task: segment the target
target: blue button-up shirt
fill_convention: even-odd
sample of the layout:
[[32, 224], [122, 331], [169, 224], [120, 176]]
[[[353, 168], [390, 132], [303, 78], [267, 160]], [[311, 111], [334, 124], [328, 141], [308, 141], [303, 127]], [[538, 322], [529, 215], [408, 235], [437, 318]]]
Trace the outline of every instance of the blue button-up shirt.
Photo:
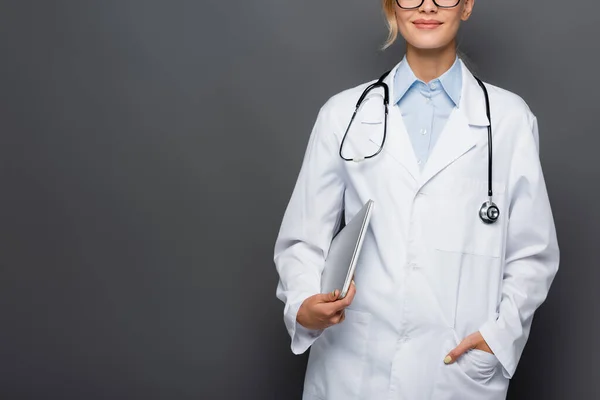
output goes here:
[[415, 153], [417, 161], [422, 170], [453, 108], [459, 104], [462, 86], [462, 76], [461, 65], [457, 57], [452, 67], [439, 77], [427, 83], [417, 78], [410, 67], [405, 56], [399, 66], [394, 77], [394, 96], [393, 103], [399, 107]]

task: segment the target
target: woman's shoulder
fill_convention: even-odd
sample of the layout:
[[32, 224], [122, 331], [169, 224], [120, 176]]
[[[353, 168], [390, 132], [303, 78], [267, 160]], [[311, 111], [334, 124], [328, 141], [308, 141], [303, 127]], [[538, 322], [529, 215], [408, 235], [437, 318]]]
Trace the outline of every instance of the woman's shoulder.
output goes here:
[[499, 132], [503, 132], [497, 138], [503, 137], [511, 141], [516, 146], [523, 143], [523, 140], [531, 140], [539, 150], [539, 134], [537, 126], [537, 118], [527, 102], [521, 95], [506, 89], [485, 82], [489, 95], [492, 120], [493, 125], [505, 127]]
[[335, 109], [340, 108], [346, 108], [349, 106], [354, 109], [358, 100], [367, 87], [373, 83], [377, 82], [377, 78], [345, 89], [335, 93], [330, 96], [325, 102], [323, 107], [326, 107]]
[[[340, 117], [344, 119], [349, 119], [357, 105], [359, 99], [367, 87], [377, 81], [377, 79], [371, 80], [340, 91], [335, 93], [326, 99], [324, 103], [322, 104], [320, 112], [327, 115]], [[381, 91], [380, 89], [372, 91]]]
[[511, 114], [524, 115], [533, 117], [533, 113], [531, 107], [521, 95], [507, 89], [485, 82], [484, 82], [489, 94], [490, 99], [490, 103], [492, 107], [496, 104], [498, 112], [505, 114]]

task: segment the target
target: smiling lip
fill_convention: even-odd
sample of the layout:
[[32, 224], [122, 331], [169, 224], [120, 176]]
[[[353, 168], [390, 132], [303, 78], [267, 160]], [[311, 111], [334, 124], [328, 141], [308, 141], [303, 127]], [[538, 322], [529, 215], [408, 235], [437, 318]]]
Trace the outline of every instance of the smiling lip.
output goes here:
[[413, 22], [413, 24], [419, 29], [434, 29], [442, 25], [442, 23], [438, 21], [434, 20], [428, 20], [420, 19]]

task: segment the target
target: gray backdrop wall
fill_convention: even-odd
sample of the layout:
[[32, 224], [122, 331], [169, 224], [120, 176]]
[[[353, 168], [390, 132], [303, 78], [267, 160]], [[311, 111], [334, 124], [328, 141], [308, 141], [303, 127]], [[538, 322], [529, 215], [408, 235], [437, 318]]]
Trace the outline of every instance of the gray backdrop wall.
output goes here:
[[[377, 76], [402, 58], [401, 43], [384, 52], [378, 50], [386, 35], [378, 0], [226, 1], [143, 0], [63, 1], [4, 0], [0, 4], [0, 398], [11, 399], [300, 399], [306, 356], [293, 357], [282, 320], [282, 305], [275, 297], [276, 273], [271, 259], [274, 241], [319, 107], [334, 93]], [[600, 2], [588, 0], [573, 1], [478, 1], [472, 20], [463, 26], [460, 46], [475, 73], [487, 81], [521, 94], [539, 118], [542, 158], [562, 250], [562, 264], [549, 298], [537, 315], [530, 340], [510, 389], [510, 399], [600, 399], [600, 376], [596, 361], [600, 355], [598, 314], [600, 271], [596, 254], [600, 217], [596, 203], [600, 173], [598, 165], [598, 47]]]

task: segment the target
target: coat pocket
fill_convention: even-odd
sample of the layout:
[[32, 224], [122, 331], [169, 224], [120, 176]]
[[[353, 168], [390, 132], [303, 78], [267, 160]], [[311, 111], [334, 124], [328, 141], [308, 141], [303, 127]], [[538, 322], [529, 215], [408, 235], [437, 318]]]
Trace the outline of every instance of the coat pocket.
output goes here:
[[499, 182], [493, 182], [494, 195], [493, 200], [500, 209], [500, 217], [495, 223], [487, 224], [482, 221], [479, 216], [479, 211], [483, 203], [488, 200], [487, 193], [488, 182], [469, 178], [451, 178], [429, 195], [434, 195], [431, 225], [435, 228], [431, 230], [431, 239], [434, 248], [444, 251], [485, 256], [496, 258], [501, 257], [503, 248], [503, 234], [506, 224], [507, 210], [505, 199], [505, 185]]
[[464, 353], [457, 361], [459, 365], [463, 370], [467, 376], [476, 381], [484, 383], [488, 382], [494, 375], [497, 371], [499, 366], [499, 361], [495, 355], [478, 349], [473, 349]]
[[[438, 373], [431, 398], [437, 400], [505, 400], [509, 381], [499, 371], [499, 362], [493, 354], [477, 350], [472, 350], [462, 355], [455, 363], [447, 365], [440, 361]], [[457, 339], [450, 339], [445, 341], [440, 355], [442, 358], [458, 344]]]
[[363, 373], [365, 368], [365, 361], [371, 314], [347, 308], [345, 320], [341, 323], [327, 328], [320, 338], [312, 345], [309, 356], [304, 387], [305, 398], [337, 399], [337, 398], [356, 399], [360, 398], [360, 393]]

